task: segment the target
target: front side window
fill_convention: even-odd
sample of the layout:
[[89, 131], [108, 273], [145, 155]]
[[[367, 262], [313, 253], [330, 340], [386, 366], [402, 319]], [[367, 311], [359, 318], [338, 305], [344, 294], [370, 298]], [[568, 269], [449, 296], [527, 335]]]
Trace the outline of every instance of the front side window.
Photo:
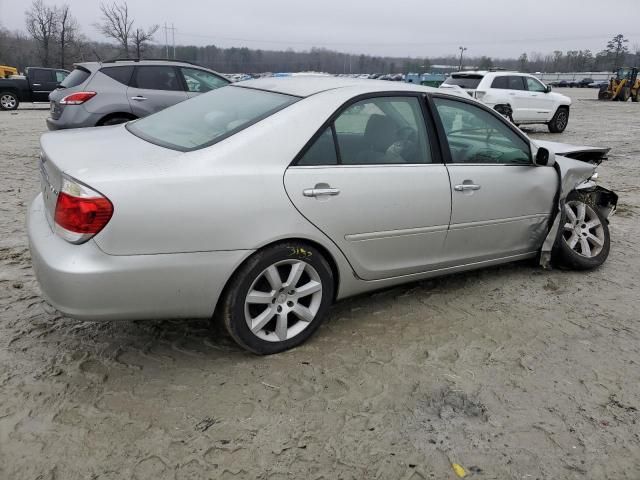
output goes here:
[[48, 70], [35, 70], [30, 76], [33, 84], [42, 84], [54, 81], [53, 80], [53, 75], [52, 71]]
[[532, 164], [530, 145], [497, 117], [481, 108], [464, 102], [440, 98], [435, 98], [434, 102], [445, 131], [451, 155], [451, 163], [496, 164]]
[[536, 92], [546, 92], [546, 88], [541, 82], [534, 78], [530, 77], [526, 77], [527, 86], [529, 91]]
[[419, 101], [417, 97], [380, 97], [360, 101], [347, 108], [336, 120], [334, 125], [337, 139], [340, 162], [345, 165], [380, 164], [413, 164], [432, 163], [426, 128]]
[[179, 91], [183, 90], [182, 84], [178, 76], [177, 71], [174, 67], [168, 66], [140, 66], [136, 68], [134, 76], [134, 86], [140, 89], [160, 90], [173, 91]]
[[189, 92], [204, 93], [229, 84], [229, 82], [211, 73], [202, 70], [189, 68], [181, 68], [181, 71]]
[[181, 151], [187, 151], [205, 147], [223, 139], [259, 121], [296, 102], [299, 98], [293, 96], [241, 87], [226, 86], [177, 104], [152, 115], [127, 124], [127, 129], [136, 136], [155, 144]]

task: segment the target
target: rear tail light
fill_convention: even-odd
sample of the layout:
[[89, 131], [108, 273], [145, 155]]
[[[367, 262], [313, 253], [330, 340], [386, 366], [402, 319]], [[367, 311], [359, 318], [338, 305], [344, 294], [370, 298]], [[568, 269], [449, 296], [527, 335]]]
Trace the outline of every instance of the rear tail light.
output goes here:
[[82, 104], [86, 102], [92, 98], [98, 93], [92, 92], [86, 91], [88, 92], [78, 92], [68, 95], [61, 99], [59, 103], [63, 105], [78, 105]]
[[58, 196], [55, 211], [54, 220], [56, 233], [71, 243], [78, 244], [84, 243], [101, 231], [111, 219], [113, 212], [113, 206], [109, 199], [92, 189], [68, 177], [63, 177], [62, 188]]

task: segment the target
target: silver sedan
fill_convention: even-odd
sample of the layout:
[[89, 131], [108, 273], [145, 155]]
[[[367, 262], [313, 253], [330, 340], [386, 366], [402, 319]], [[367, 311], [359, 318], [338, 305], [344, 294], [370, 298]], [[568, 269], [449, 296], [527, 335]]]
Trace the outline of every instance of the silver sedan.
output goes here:
[[41, 140], [42, 191], [30, 208], [28, 227], [34, 267], [45, 298], [65, 315], [85, 319], [129, 319], [219, 317], [238, 344], [260, 355], [279, 352], [303, 343], [319, 326], [333, 301], [357, 294], [410, 281], [539, 256], [543, 266], [554, 262], [582, 270], [603, 264], [611, 248], [607, 219], [616, 206], [617, 196], [593, 182], [595, 166], [607, 149], [536, 143], [492, 110], [471, 99], [421, 86], [347, 78], [293, 77], [247, 81], [224, 87], [126, 125], [44, 134]]

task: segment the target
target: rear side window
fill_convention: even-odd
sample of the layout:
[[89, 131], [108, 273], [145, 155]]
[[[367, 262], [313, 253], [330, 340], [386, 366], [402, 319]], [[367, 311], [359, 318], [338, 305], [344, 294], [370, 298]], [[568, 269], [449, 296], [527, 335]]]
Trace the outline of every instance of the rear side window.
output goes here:
[[154, 114], [128, 124], [126, 128], [135, 135], [154, 144], [181, 151], [191, 151], [211, 145], [238, 132], [296, 102], [299, 97], [241, 87], [226, 86], [177, 104]]
[[504, 76], [499, 76], [494, 79], [492, 83], [491, 88], [498, 89], [508, 89], [508, 77]]
[[506, 77], [508, 82], [508, 86], [507, 88], [511, 90], [525, 90], [527, 89], [524, 81], [524, 77], [516, 76], [508, 76], [509, 77]]
[[338, 163], [332, 129], [332, 127], [328, 127], [316, 140], [299, 161], [296, 165], [305, 166], [335, 165]]
[[158, 90], [177, 91], [183, 90], [181, 80], [179, 79], [177, 69], [171, 66], [140, 66], [135, 69], [133, 86], [142, 89]]
[[448, 85], [455, 85], [459, 86], [464, 89], [476, 89], [480, 83], [483, 78], [483, 75], [467, 75], [453, 74], [443, 82]]
[[115, 80], [120, 83], [124, 85], [129, 85], [134, 68], [133, 66], [118, 66], [114, 67], [106, 67], [101, 69], [100, 72]]
[[72, 88], [77, 86], [85, 82], [90, 76], [90, 72], [84, 68], [80, 67], [76, 67], [61, 83], [61, 86], [67, 88]]

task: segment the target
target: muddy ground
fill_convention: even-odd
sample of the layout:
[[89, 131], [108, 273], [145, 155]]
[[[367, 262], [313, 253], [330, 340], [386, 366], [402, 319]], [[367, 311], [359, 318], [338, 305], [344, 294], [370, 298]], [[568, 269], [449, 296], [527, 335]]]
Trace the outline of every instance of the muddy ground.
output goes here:
[[566, 90], [576, 100], [567, 132], [551, 136], [542, 125], [529, 130], [532, 136], [563, 142], [612, 146], [610, 160], [600, 168], [601, 183], [615, 189], [621, 196], [619, 212], [611, 221], [613, 244], [608, 263], [594, 272], [544, 271], [529, 264], [517, 264], [408, 285], [340, 302], [312, 340], [294, 351], [271, 357], [257, 357], [239, 350], [222, 332], [204, 321], [82, 322], [62, 317], [41, 300], [30, 262], [24, 223], [27, 206], [39, 189], [36, 156], [47, 110], [32, 106], [0, 114], [0, 479], [285, 479], [454, 479], [451, 463], [460, 463], [473, 479], [640, 479], [640, 180], [639, 104], [594, 102], [595, 90]]

